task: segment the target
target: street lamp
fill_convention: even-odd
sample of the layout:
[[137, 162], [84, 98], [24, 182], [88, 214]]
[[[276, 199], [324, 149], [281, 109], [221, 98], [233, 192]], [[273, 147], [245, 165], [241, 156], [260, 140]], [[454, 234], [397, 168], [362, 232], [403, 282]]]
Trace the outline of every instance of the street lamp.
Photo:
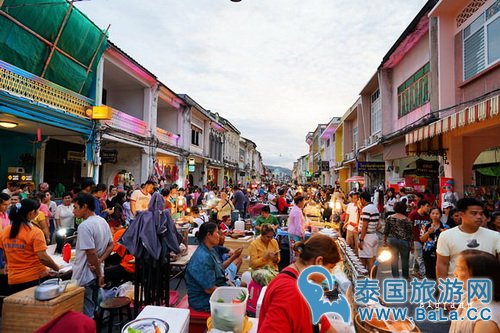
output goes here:
[[374, 277], [375, 268], [379, 266], [379, 264], [385, 262], [389, 261], [392, 257], [392, 253], [388, 250], [382, 250], [380, 254], [378, 256], [373, 266], [370, 271], [370, 279], [373, 279]]

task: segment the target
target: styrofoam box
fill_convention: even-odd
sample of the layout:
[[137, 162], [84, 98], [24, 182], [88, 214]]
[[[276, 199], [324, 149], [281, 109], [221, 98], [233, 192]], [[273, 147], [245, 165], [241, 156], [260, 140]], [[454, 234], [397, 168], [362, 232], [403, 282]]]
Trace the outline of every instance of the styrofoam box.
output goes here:
[[267, 289], [267, 286], [266, 286], [261, 289], [261, 292], [258, 299], [256, 309], [256, 318], [259, 318], [260, 311], [263, 301], [265, 293]]

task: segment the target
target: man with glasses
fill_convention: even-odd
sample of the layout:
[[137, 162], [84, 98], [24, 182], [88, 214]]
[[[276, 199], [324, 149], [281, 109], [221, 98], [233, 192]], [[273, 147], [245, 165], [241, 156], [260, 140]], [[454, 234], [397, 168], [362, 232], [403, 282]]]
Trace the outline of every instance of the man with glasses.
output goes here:
[[500, 233], [481, 227], [484, 216], [484, 212], [482, 203], [473, 198], [462, 198], [457, 203], [457, 209], [461, 217], [462, 224], [446, 231], [441, 234], [438, 240], [437, 247], [437, 258], [436, 271], [438, 279], [445, 279], [448, 277], [452, 277], [454, 272], [456, 259], [461, 252], [468, 249], [475, 249], [490, 253], [500, 258]]

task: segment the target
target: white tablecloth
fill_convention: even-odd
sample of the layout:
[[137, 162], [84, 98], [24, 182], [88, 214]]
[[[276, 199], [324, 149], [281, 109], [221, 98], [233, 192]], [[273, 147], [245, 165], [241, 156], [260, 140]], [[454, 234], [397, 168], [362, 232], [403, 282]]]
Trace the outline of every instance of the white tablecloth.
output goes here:
[[166, 307], [154, 306], [146, 306], [138, 315], [137, 319], [146, 318], [157, 318], [163, 320], [168, 323], [170, 328], [168, 333], [189, 333], [189, 317], [190, 313], [188, 309], [182, 309]]

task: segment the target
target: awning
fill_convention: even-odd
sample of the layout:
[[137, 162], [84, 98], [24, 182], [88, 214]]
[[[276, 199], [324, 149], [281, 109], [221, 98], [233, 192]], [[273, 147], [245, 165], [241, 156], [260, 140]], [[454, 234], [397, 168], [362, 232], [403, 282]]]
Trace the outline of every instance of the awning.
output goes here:
[[64, 0], [53, 0], [43, 3], [37, 0], [31, 4], [18, 0], [0, 1], [0, 50], [1, 59], [33, 74], [65, 87], [82, 95], [86, 95], [90, 92], [96, 78], [96, 69], [107, 43], [107, 31], [102, 31], [81, 12], [73, 6], [73, 2]]
[[500, 95], [496, 95], [496, 96], [480, 102], [430, 124], [417, 129], [405, 135], [406, 146], [408, 145], [419, 142], [461, 127], [499, 116], [499, 107]]
[[404, 140], [400, 140], [392, 143], [393, 144], [384, 145], [383, 157], [384, 161], [389, 161], [398, 159], [403, 158], [407, 156], [407, 153], [405, 147], [405, 142]]

